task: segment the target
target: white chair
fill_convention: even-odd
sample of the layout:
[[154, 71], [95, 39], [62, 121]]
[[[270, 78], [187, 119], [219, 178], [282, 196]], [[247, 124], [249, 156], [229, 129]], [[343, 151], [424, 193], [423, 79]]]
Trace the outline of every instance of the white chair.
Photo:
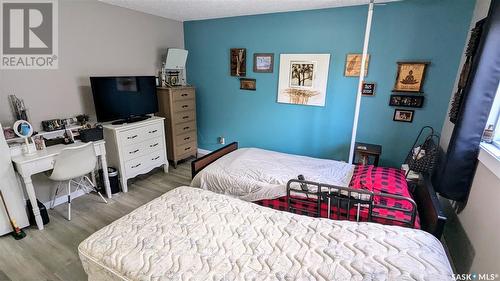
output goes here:
[[82, 189], [85, 191], [89, 191], [89, 187], [86, 183], [90, 184], [92, 190], [96, 191], [105, 203], [108, 203], [87, 175], [95, 170], [97, 159], [95, 152], [93, 143], [90, 142], [81, 146], [68, 148], [63, 149], [56, 157], [53, 170], [49, 178], [54, 181], [58, 181], [58, 184], [52, 201], [51, 210], [54, 206], [56, 197], [62, 182], [68, 181], [67, 191], [68, 201], [68, 220], [71, 220], [71, 185], [73, 182], [77, 186], [76, 191]]

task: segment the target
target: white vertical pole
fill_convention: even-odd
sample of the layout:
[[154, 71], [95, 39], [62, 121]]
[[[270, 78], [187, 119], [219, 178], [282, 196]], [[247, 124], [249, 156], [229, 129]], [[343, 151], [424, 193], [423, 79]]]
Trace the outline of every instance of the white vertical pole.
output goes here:
[[354, 118], [351, 141], [349, 156], [349, 163], [352, 163], [354, 158], [354, 152], [358, 123], [360, 107], [362, 94], [361, 95], [363, 81], [365, 76], [365, 65], [367, 57], [368, 48], [371, 29], [372, 19], [373, 12], [374, 0], [370, 0], [367, 18], [367, 22], [365, 31], [365, 35], [363, 49], [361, 65], [360, 73], [357, 92], [356, 99]]

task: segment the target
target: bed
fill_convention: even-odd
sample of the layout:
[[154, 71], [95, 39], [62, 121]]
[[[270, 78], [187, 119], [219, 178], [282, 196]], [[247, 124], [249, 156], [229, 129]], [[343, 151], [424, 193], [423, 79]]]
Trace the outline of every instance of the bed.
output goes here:
[[[193, 179], [191, 185], [223, 194], [229, 195], [275, 209], [293, 211], [294, 206], [290, 205], [290, 199], [287, 190], [287, 182], [291, 179], [297, 179], [298, 175], [304, 175], [306, 181], [314, 183], [336, 187], [338, 192], [343, 192], [347, 189], [365, 190], [374, 197], [371, 204], [353, 205], [347, 210], [344, 204], [327, 205], [325, 201], [317, 208], [317, 204], [309, 204], [310, 208], [301, 208], [297, 213], [309, 215], [314, 211], [313, 216], [327, 217], [337, 219], [349, 219], [349, 214], [353, 215], [350, 219], [413, 227], [418, 228], [422, 227], [439, 238], [446, 220], [431, 185], [422, 182], [423, 187], [413, 192], [409, 189], [403, 172], [397, 169], [368, 166], [356, 166], [343, 162], [288, 154], [254, 148], [238, 148], [238, 143], [232, 143], [191, 163]], [[359, 205], [363, 206], [360, 211]]]
[[363, 222], [340, 221], [309, 217], [275, 210], [212, 192], [190, 187], [179, 187], [142, 206], [93, 234], [81, 243], [78, 248], [80, 258], [89, 280], [452, 280], [452, 271], [443, 247], [435, 237], [421, 230]]

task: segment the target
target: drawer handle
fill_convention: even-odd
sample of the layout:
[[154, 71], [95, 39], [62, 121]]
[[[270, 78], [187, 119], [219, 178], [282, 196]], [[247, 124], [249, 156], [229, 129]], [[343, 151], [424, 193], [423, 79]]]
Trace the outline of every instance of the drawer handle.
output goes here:
[[186, 108], [190, 106], [188, 105], [183, 105], [182, 108]]
[[184, 127], [183, 130], [187, 130], [191, 127], [188, 126], [186, 127]]
[[142, 165], [141, 164], [141, 163], [138, 164], [130, 167], [132, 168], [136, 168]]
[[133, 139], [137, 137], [139, 135], [135, 135], [127, 137], [127, 139]]
[[158, 146], [159, 143], [154, 143], [156, 144], [150, 145], [151, 148], [154, 147]]
[[161, 157], [159, 156], [156, 157], [151, 159], [152, 161], [157, 160]]
[[189, 147], [185, 148], [185, 151], [192, 149], [190, 148], [192, 147]]
[[189, 137], [185, 137], [184, 140], [189, 140], [191, 138]]
[[188, 116], [183, 116], [182, 119], [188, 119], [190, 117]]
[[152, 133], [155, 133], [159, 130], [152, 130], [154, 131], [149, 131], [150, 135]]
[[139, 150], [140, 149], [135, 149], [137, 150], [131, 151], [130, 150], [129, 154], [134, 154], [138, 152]]
[[188, 94], [184, 93], [185, 94], [181, 94], [181, 96], [186, 97], [184, 96], [188, 96]]

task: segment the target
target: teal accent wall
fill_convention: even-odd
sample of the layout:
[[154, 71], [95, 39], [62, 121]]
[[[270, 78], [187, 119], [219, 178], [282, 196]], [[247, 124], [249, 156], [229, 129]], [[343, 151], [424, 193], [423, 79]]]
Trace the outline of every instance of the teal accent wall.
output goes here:
[[[343, 76], [346, 54], [362, 52], [367, 6], [348, 7], [184, 22], [185, 47], [189, 52], [187, 67], [188, 82], [197, 87], [197, 115], [199, 148], [213, 150], [222, 146], [217, 143], [217, 136], [224, 136], [227, 142], [238, 141], [242, 147], [257, 147], [290, 153], [341, 160], [347, 160], [349, 150], [358, 78]], [[376, 96], [362, 98], [357, 141], [382, 144], [382, 165], [399, 166], [422, 126], [431, 124], [439, 133], [443, 124], [465, 42], [475, 1], [471, 0], [407, 0], [375, 6], [369, 52], [371, 56], [367, 80], [377, 83]], [[282, 104], [276, 102], [279, 70], [279, 55], [286, 53], [330, 53], [331, 57], [325, 107]], [[396, 73], [396, 61], [411, 61], [431, 61], [424, 87], [426, 101], [422, 109], [416, 109], [413, 123], [393, 122], [394, 107], [388, 105]], [[239, 90], [239, 79], [229, 76], [229, 56], [230, 48], [247, 48], [247, 77], [257, 79], [257, 91]], [[275, 53], [274, 74], [253, 73], [253, 53]]]

